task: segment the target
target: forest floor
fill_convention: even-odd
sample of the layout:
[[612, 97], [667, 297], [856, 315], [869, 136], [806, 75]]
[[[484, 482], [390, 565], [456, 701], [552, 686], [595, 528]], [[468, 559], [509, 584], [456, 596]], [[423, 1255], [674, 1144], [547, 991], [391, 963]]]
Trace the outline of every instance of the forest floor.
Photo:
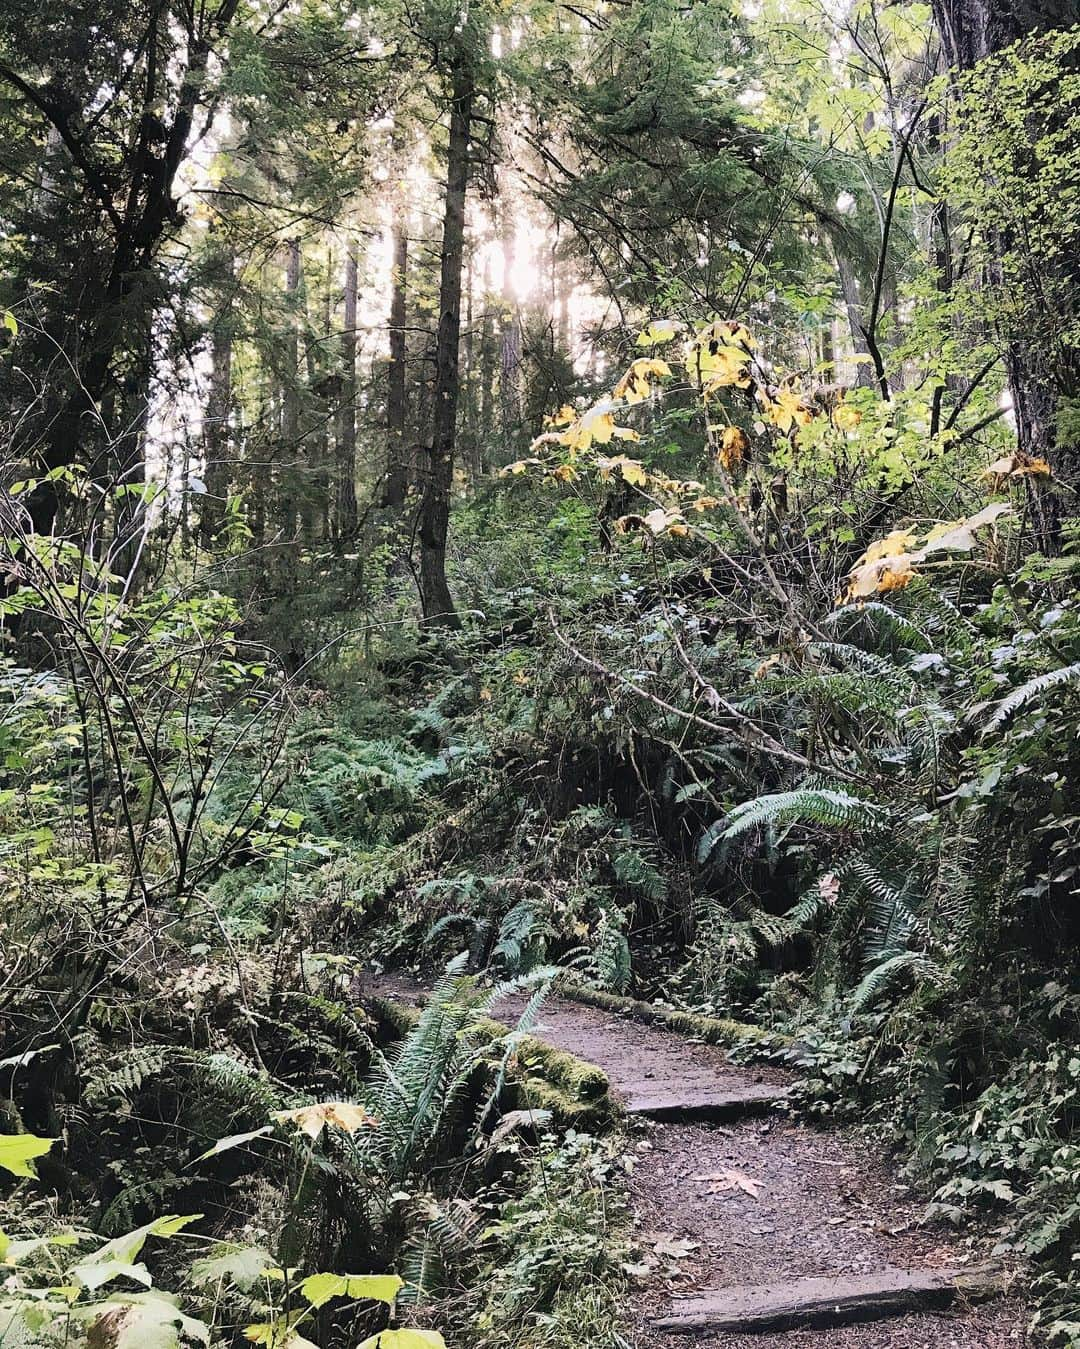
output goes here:
[[782, 1075], [770, 1069], [734, 1067], [723, 1050], [568, 1001], [555, 1001], [543, 1007], [536, 1035], [603, 1068], [640, 1129], [630, 1190], [636, 1242], [646, 1264], [655, 1250], [687, 1252], [675, 1261], [661, 1254], [634, 1299], [626, 1335], [637, 1349], [685, 1349], [690, 1343], [727, 1349], [885, 1349], [1002, 1349], [1023, 1344], [1026, 1314], [1015, 1296], [971, 1305], [961, 1297], [952, 1311], [907, 1313], [862, 1323], [761, 1334], [706, 1330], [693, 1338], [657, 1329], [651, 1322], [689, 1297], [741, 1285], [781, 1285], [806, 1276], [826, 1276], [841, 1283], [884, 1270], [938, 1271], [981, 1260], [945, 1229], [921, 1225], [922, 1205], [869, 1144], [849, 1131], [811, 1126], [778, 1113], [748, 1115], [728, 1121], [651, 1118], [650, 1100], [664, 1101], [663, 1111], [677, 1114], [674, 1098], [682, 1093], [691, 1113], [706, 1113], [702, 1094], [711, 1087], [718, 1105], [749, 1088], [782, 1087]]
[[[1002, 1349], [1024, 1343], [1027, 1316], [1016, 1291], [976, 1303], [960, 1293], [945, 1310], [924, 1310], [926, 1299], [905, 1310], [905, 1285], [980, 1265], [986, 1253], [941, 1227], [926, 1226], [917, 1195], [897, 1178], [886, 1157], [852, 1131], [799, 1122], [768, 1099], [784, 1092], [783, 1075], [772, 1069], [734, 1067], [723, 1050], [570, 1001], [557, 1000], [544, 1005], [535, 1035], [603, 1068], [630, 1115], [635, 1162], [629, 1185], [640, 1281], [622, 1332], [635, 1349], [686, 1349], [691, 1344], [729, 1349], [916, 1349]], [[793, 1296], [795, 1303], [811, 1291], [824, 1295], [819, 1325], [767, 1333], [701, 1327], [672, 1333], [655, 1323], [673, 1314], [726, 1304], [727, 1311]], [[865, 1293], [875, 1279], [898, 1303], [887, 1315], [872, 1295], [863, 1313], [881, 1318], [833, 1325], [832, 1297]], [[518, 1008], [504, 1003], [496, 1012], [507, 1021]], [[794, 1280], [817, 1276], [822, 1283], [793, 1287]], [[732, 1304], [730, 1289], [745, 1286]]]

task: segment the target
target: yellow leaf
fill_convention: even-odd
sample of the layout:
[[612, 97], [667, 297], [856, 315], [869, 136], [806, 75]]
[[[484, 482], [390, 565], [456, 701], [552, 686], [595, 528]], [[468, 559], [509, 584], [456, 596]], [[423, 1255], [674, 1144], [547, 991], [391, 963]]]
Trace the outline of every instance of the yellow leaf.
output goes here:
[[446, 1349], [445, 1341], [438, 1332], [409, 1327], [381, 1331], [362, 1342], [356, 1349]]
[[375, 1127], [377, 1122], [362, 1106], [347, 1102], [324, 1102], [289, 1110], [275, 1112], [272, 1117], [277, 1121], [294, 1124], [300, 1131], [313, 1140], [318, 1138], [327, 1125], [351, 1134], [363, 1127]]
[[984, 476], [995, 478], [1017, 478], [1025, 476], [1051, 476], [1051, 469], [1046, 460], [1032, 457], [1019, 450], [1012, 454], [998, 459], [985, 470]]
[[765, 399], [764, 415], [766, 420], [777, 426], [781, 432], [787, 434], [795, 425], [807, 425], [813, 418], [813, 412], [802, 400], [801, 396], [794, 391], [780, 389], [772, 399]]
[[570, 405], [563, 405], [557, 412], [545, 418], [544, 421], [546, 425], [559, 426], [567, 426], [573, 423], [577, 419], [577, 414], [574, 408]]
[[576, 477], [577, 473], [573, 466], [569, 464], [562, 464], [553, 469], [551, 476], [558, 481], [565, 482], [573, 481]]
[[912, 558], [907, 554], [901, 553], [885, 556], [859, 565], [849, 573], [849, 584], [845, 599], [850, 600], [857, 599], [902, 588], [908, 584], [916, 574], [912, 565]]
[[724, 387], [748, 388], [751, 383], [748, 354], [739, 349], [730, 347], [720, 347], [713, 351], [708, 348], [698, 348], [695, 359], [698, 376], [704, 383], [704, 392], [708, 394]]
[[749, 441], [744, 431], [736, 426], [727, 426], [723, 430], [718, 458], [721, 465], [726, 471], [731, 472], [743, 462], [749, 447]]
[[864, 563], [872, 563], [882, 558], [902, 554], [909, 551], [914, 545], [917, 537], [911, 529], [899, 529], [893, 531], [882, 539], [876, 541], [869, 546], [860, 561]]
[[522, 474], [531, 466], [539, 466], [540, 460], [534, 457], [516, 461], [502, 468], [499, 473], [499, 477], [514, 476]]
[[631, 459], [624, 455], [609, 457], [600, 456], [596, 459], [596, 464], [601, 476], [604, 481], [610, 481], [613, 473], [617, 470], [625, 482], [637, 486], [643, 486], [648, 480], [648, 473], [644, 465], [639, 461]]
[[647, 347], [657, 345], [672, 340], [685, 325], [677, 321], [669, 320], [654, 320], [643, 330], [638, 334], [636, 345], [640, 347]]
[[608, 400], [599, 402], [587, 411], [559, 437], [560, 443], [575, 451], [580, 450], [587, 450], [594, 441], [599, 444], [608, 444], [616, 433], [614, 418], [614, 411], [621, 405]]
[[841, 401], [835, 408], [833, 412], [833, 421], [835, 426], [840, 429], [846, 431], [852, 430], [860, 424], [863, 415], [861, 411], [848, 405]]
[[642, 523], [653, 535], [658, 536], [664, 533], [669, 533], [677, 537], [688, 536], [689, 529], [681, 513], [663, 508], [657, 508], [642, 516]]
[[721, 504], [720, 499], [710, 495], [703, 495], [698, 497], [690, 504], [690, 508], [695, 511], [701, 513], [707, 510], [715, 508]]
[[670, 377], [672, 372], [665, 361], [655, 358], [639, 358], [633, 362], [614, 388], [612, 397], [624, 400], [628, 404], [638, 403], [648, 398], [652, 392], [650, 380]]
[[781, 657], [778, 653], [774, 653], [759, 664], [756, 668], [753, 676], [755, 680], [763, 678], [767, 674], [769, 670], [780, 664]]

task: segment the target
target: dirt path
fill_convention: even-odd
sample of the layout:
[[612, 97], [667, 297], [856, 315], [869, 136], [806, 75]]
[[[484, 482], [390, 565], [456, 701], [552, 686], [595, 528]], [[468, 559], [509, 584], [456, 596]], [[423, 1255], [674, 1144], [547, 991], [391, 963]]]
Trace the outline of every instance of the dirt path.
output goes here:
[[[945, 1231], [920, 1226], [920, 1206], [879, 1155], [849, 1132], [811, 1128], [768, 1106], [785, 1087], [781, 1072], [732, 1067], [723, 1051], [572, 1002], [554, 1001], [544, 1007], [535, 1034], [603, 1068], [637, 1122], [636, 1165], [630, 1184], [642, 1279], [626, 1334], [636, 1349], [685, 1349], [692, 1344], [728, 1349], [885, 1349], [1003, 1349], [1024, 1343], [1025, 1311], [1016, 1298], [999, 1297], [972, 1306], [962, 1294], [941, 1311], [905, 1310], [908, 1287], [927, 1283], [927, 1275], [978, 1266], [981, 1257]], [[736, 1308], [776, 1297], [804, 1277], [815, 1281], [794, 1289], [801, 1309], [810, 1290], [826, 1293], [819, 1327], [761, 1333], [744, 1329], [684, 1328], [677, 1333], [657, 1326], [656, 1321], [730, 1301], [733, 1286], [748, 1286], [735, 1300]], [[827, 1324], [841, 1319], [830, 1301], [853, 1289], [861, 1296], [875, 1283], [900, 1290], [893, 1309], [872, 1298], [854, 1314], [878, 1317], [858, 1324]], [[511, 1003], [499, 1011], [508, 1020], [517, 1009]]]

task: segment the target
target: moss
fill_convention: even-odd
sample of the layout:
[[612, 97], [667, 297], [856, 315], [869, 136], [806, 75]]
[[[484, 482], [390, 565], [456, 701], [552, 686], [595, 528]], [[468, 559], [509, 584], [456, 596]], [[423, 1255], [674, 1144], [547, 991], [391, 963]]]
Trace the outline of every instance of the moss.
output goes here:
[[[506, 1095], [513, 1109], [548, 1109], [560, 1123], [594, 1127], [609, 1123], [622, 1112], [611, 1093], [608, 1077], [600, 1068], [530, 1036], [519, 1041], [506, 1076]], [[373, 995], [365, 1000], [381, 1032], [382, 1043], [403, 1037], [416, 1023], [420, 1015], [419, 1009], [391, 998]], [[509, 1032], [509, 1028], [494, 1019], [484, 1017], [474, 1026], [478, 1039], [493, 1049], [490, 1067], [493, 1076], [503, 1056], [494, 1049]]]
[[742, 1043], [783, 1039], [774, 1032], [746, 1023], [667, 1009], [642, 1001], [621, 996], [583, 985], [567, 984], [560, 987], [560, 993], [566, 997], [606, 1011], [622, 1015], [715, 1045], [731, 1046]]

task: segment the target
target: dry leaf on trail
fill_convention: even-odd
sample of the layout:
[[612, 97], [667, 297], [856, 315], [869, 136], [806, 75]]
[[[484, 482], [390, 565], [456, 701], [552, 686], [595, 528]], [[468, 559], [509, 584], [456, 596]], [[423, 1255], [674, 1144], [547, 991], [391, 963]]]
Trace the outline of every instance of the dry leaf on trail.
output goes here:
[[693, 1176], [691, 1180], [701, 1183], [710, 1183], [713, 1193], [739, 1190], [756, 1199], [764, 1183], [736, 1169], [725, 1169], [720, 1172]]
[[653, 1243], [652, 1250], [655, 1255], [675, 1259], [685, 1259], [698, 1247], [700, 1243], [683, 1238], [677, 1238], [669, 1234], [658, 1234]]

